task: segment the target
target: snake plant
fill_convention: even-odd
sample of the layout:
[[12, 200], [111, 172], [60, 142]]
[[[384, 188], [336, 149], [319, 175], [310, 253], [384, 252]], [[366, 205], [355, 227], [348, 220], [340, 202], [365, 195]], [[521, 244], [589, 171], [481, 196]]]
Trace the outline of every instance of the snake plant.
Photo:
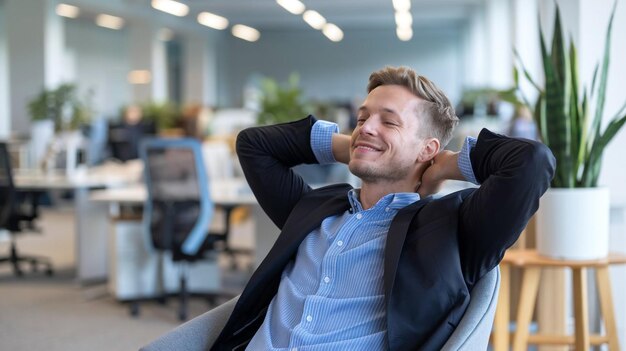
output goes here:
[[[603, 153], [607, 145], [619, 131], [626, 121], [626, 102], [618, 111], [602, 132], [601, 123], [604, 111], [609, 64], [611, 33], [616, 4], [615, 1], [611, 14], [606, 34], [604, 51], [601, 65], [597, 63], [594, 71], [590, 89], [583, 87], [581, 92], [578, 73], [577, 50], [570, 36], [568, 49], [563, 38], [560, 13], [557, 6], [554, 29], [550, 52], [548, 52], [543, 34], [540, 29], [540, 40], [545, 87], [541, 89], [521, 63], [519, 53], [514, 53], [526, 78], [540, 93], [537, 101], [532, 107], [527, 98], [522, 96], [523, 101], [533, 112], [542, 141], [552, 150], [557, 162], [556, 173], [551, 185], [556, 188], [596, 187], [601, 167]], [[514, 67], [514, 80], [519, 92], [519, 71]], [[590, 111], [590, 106], [595, 106], [594, 111]]]

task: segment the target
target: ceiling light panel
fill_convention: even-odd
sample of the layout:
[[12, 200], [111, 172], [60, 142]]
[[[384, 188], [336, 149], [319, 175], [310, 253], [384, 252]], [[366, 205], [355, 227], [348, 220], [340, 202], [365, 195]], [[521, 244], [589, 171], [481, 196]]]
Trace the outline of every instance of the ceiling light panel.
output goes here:
[[411, 7], [411, 1], [409, 0], [392, 0], [393, 8], [394, 6], [395, 11], [409, 11]]
[[78, 17], [80, 13], [80, 9], [78, 7], [61, 3], [56, 6], [56, 11], [57, 15], [64, 17], [71, 18], [76, 18]]
[[402, 12], [397, 12], [395, 13], [395, 17], [396, 25], [403, 28], [412, 26], [413, 20], [411, 13], [404, 11], [400, 11]]
[[303, 17], [304, 21], [308, 23], [309, 25], [315, 29], [320, 30], [323, 28], [326, 23], [326, 19], [316, 11], [312, 10], [306, 10], [308, 11], [304, 12]]
[[119, 30], [120, 29], [124, 26], [124, 21], [122, 18], [106, 14], [101, 14], [96, 17], [96, 24], [99, 26], [111, 29]]
[[208, 12], [202, 12], [197, 16], [197, 21], [201, 24], [214, 29], [221, 30], [228, 28], [229, 21], [224, 17]]
[[322, 33], [330, 40], [334, 42], [338, 42], [342, 40], [343, 38], [343, 32], [339, 27], [334, 24], [330, 23], [328, 23], [323, 26]]
[[234, 36], [241, 39], [248, 41], [253, 42], [257, 41], [260, 37], [260, 32], [254, 28], [244, 25], [238, 24], [233, 26], [231, 31]]
[[396, 29], [396, 33], [398, 37], [401, 41], [408, 41], [412, 38], [413, 34], [413, 31], [411, 27], [407, 27], [401, 28], [403, 27], [399, 27]]
[[152, 7], [156, 9], [170, 14], [175, 16], [182, 17], [186, 16], [189, 11], [189, 7], [185, 4], [176, 1], [170, 0], [151, 0]]
[[151, 76], [151, 72], [147, 70], [134, 70], [130, 72], [129, 73], [127, 77], [128, 82], [132, 84], [139, 85], [149, 84], [150, 83], [152, 78]]
[[276, 0], [277, 3], [285, 9], [291, 13], [295, 15], [299, 15], [303, 13], [304, 12], [306, 8], [304, 4], [301, 1], [297, 0]]

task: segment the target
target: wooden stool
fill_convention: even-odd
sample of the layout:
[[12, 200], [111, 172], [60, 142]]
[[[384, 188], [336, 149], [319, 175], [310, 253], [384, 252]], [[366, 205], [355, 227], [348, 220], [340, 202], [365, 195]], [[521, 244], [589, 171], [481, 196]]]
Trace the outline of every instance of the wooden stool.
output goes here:
[[[500, 264], [501, 274], [501, 287], [494, 325], [493, 341], [494, 351], [508, 350], [509, 344], [509, 336], [508, 327], [510, 316], [509, 312], [510, 284], [510, 270], [511, 266], [521, 267], [523, 274], [521, 290], [517, 316], [517, 326], [513, 344], [513, 351], [526, 351], [529, 344], [568, 345], [574, 345], [577, 351], [589, 350], [590, 345], [598, 345], [607, 343], [611, 351], [620, 351], [614, 315], [608, 266], [612, 264], [626, 264], [626, 255], [611, 253], [607, 259], [579, 261], [553, 259], [541, 256], [534, 250], [508, 250]], [[575, 336], [559, 335], [543, 335], [539, 334], [529, 335], [529, 327], [533, 313], [542, 267], [563, 268], [571, 268], [573, 272], [573, 294], [575, 325]], [[587, 268], [596, 269], [596, 279], [601, 309], [607, 335], [590, 335], [589, 330], [587, 286]]]

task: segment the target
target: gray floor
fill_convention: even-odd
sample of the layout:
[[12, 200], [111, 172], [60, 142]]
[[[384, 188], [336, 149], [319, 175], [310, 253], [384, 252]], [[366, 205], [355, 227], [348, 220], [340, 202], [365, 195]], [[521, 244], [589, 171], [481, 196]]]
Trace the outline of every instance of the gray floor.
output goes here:
[[[40, 226], [45, 229], [41, 235], [26, 235], [18, 240], [18, 247], [24, 252], [46, 255], [52, 258], [56, 271], [55, 277], [47, 277], [41, 274], [28, 274], [22, 278], [13, 277], [8, 266], [0, 266], [0, 350], [41, 350], [58, 351], [88, 350], [93, 351], [134, 350], [180, 324], [176, 317], [177, 300], [171, 299], [166, 306], [150, 303], [142, 304], [140, 316], [136, 319], [129, 315], [128, 306], [113, 299], [106, 291], [106, 285], [79, 286], [73, 278], [74, 252], [74, 238], [71, 209], [44, 210]], [[227, 290], [235, 293], [242, 288], [249, 276], [248, 271], [225, 271], [224, 276], [224, 285]], [[200, 299], [192, 299], [189, 310], [191, 318], [212, 308], [206, 301]], [[239, 240], [245, 241], [250, 237], [247, 222], [239, 226]], [[0, 255], [5, 255], [9, 247], [6, 238], [0, 238]], [[226, 261], [221, 264], [227, 266]]]

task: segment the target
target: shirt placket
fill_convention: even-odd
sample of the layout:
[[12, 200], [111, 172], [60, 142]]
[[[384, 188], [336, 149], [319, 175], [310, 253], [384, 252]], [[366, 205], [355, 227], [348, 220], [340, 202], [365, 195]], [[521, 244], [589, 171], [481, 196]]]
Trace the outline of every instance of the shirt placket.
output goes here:
[[[318, 289], [314, 296], [320, 296], [327, 297], [331, 293], [338, 283], [334, 278], [336, 271], [338, 257], [347, 247], [351, 237], [358, 228], [364, 217], [364, 215], [360, 212], [351, 216], [342, 226], [335, 237], [333, 242], [325, 254], [321, 264], [320, 277], [320, 281]], [[319, 306], [316, 299], [305, 298], [302, 315], [299, 323], [294, 329], [291, 336], [289, 350], [298, 350], [299, 345], [302, 345], [302, 332], [312, 333], [315, 329], [317, 324], [319, 314], [323, 312], [323, 306]]]

